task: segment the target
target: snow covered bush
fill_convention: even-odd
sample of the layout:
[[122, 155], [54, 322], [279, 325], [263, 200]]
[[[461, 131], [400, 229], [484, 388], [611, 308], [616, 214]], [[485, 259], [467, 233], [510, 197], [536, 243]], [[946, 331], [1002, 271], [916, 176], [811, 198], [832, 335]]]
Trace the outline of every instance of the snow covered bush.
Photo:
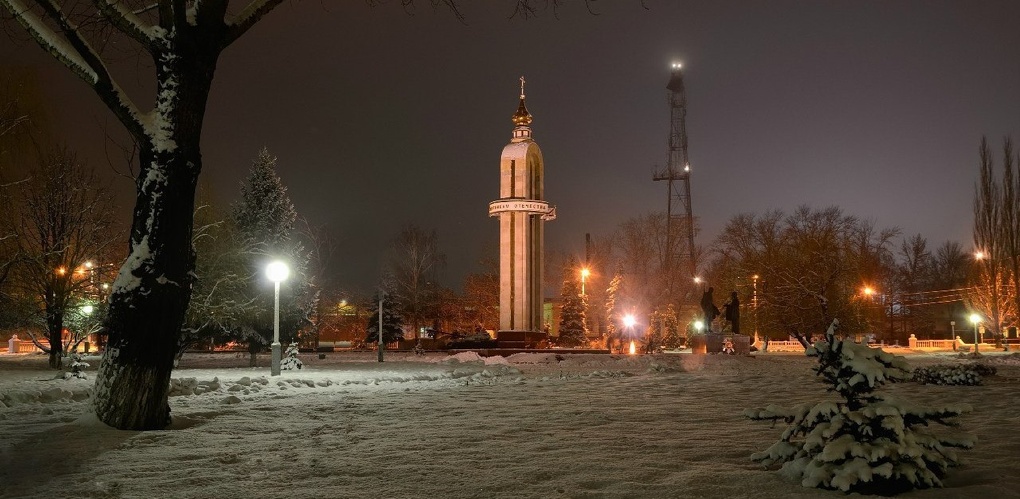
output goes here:
[[87, 374], [83, 371], [91, 365], [83, 361], [83, 356], [77, 353], [73, 353], [69, 355], [71, 359], [70, 372], [65, 372], [63, 377], [66, 379], [76, 378], [83, 379], [87, 379]]
[[282, 360], [280, 366], [281, 370], [286, 370], [301, 369], [303, 365], [302, 361], [298, 357], [299, 349], [297, 343], [291, 343], [286, 351], [286, 355]]
[[818, 357], [816, 372], [842, 400], [803, 404], [788, 408], [773, 406], [746, 410], [743, 414], [753, 420], [782, 420], [789, 424], [779, 441], [764, 451], [752, 454], [751, 458], [768, 467], [781, 464], [783, 474], [799, 479], [803, 486], [863, 493], [893, 494], [916, 488], [940, 487], [948, 468], [957, 464], [956, 448], [972, 448], [974, 442], [968, 437], [955, 438], [938, 436], [927, 430], [930, 421], [955, 428], [954, 418], [971, 409], [964, 405], [932, 409], [873, 394], [884, 383], [910, 379], [909, 367], [904, 358], [835, 337], [838, 321], [834, 320], [823, 339], [807, 350], [807, 355]]
[[982, 364], [972, 364], [956, 365], [941, 364], [916, 368], [913, 372], [913, 380], [923, 384], [952, 385], [982, 385], [983, 376], [995, 375], [996, 371], [995, 367]]

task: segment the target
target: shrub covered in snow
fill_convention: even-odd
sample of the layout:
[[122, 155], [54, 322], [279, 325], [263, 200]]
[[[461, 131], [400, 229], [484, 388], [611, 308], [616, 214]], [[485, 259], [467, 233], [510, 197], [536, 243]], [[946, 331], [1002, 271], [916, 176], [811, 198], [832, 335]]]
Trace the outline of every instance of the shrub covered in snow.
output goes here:
[[281, 370], [286, 370], [301, 369], [303, 365], [302, 361], [298, 357], [299, 349], [297, 343], [291, 343], [288, 347], [285, 356], [282, 360], [280, 366]]
[[964, 405], [935, 409], [917, 406], [872, 393], [884, 383], [909, 379], [909, 368], [904, 358], [862, 345], [838, 339], [834, 334], [839, 322], [834, 320], [823, 339], [807, 350], [807, 354], [818, 358], [816, 372], [842, 400], [799, 405], [789, 408], [773, 406], [746, 410], [743, 414], [754, 420], [786, 421], [789, 425], [777, 442], [763, 452], [755, 453], [750, 457], [766, 466], [782, 465], [783, 473], [799, 479], [803, 486], [866, 493], [892, 494], [916, 488], [939, 487], [948, 468], [957, 464], [956, 448], [972, 448], [973, 443], [969, 437], [954, 438], [938, 436], [927, 430], [930, 421], [947, 426], [958, 426], [953, 418], [971, 409]]
[[71, 353], [70, 356], [71, 359], [70, 372], [65, 372], [63, 376], [66, 379], [76, 378], [83, 379], [87, 379], [87, 375], [84, 371], [91, 365], [83, 361], [83, 356], [77, 353]]
[[995, 367], [982, 364], [968, 364], [958, 365], [941, 364], [916, 368], [913, 372], [913, 380], [923, 384], [952, 385], [981, 385], [984, 376], [990, 376], [996, 373]]

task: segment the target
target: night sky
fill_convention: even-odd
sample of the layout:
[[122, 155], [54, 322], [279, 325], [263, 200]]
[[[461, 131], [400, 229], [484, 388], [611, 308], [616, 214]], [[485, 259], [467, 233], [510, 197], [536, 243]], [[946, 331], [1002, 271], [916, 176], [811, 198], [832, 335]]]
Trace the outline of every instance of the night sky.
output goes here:
[[[325, 224], [341, 242], [336, 277], [345, 289], [372, 289], [379, 272], [379, 256], [404, 224], [436, 230], [450, 263], [441, 281], [456, 289], [486, 253], [495, 255], [499, 227], [487, 214], [487, 203], [498, 196], [498, 157], [510, 138], [520, 75], [525, 75], [534, 136], [546, 157], [546, 199], [557, 206], [558, 219], [546, 225], [547, 251], [583, 254], [584, 233], [607, 234], [628, 218], [666, 209], [666, 185], [651, 179], [653, 170], [666, 164], [669, 120], [665, 89], [671, 61], [683, 62], [687, 89], [693, 208], [702, 228], [696, 243], [708, 246], [726, 222], [737, 213], [837, 205], [849, 213], [926, 236], [933, 247], [948, 239], [971, 245], [972, 202], [980, 137], [987, 134], [1000, 161], [1002, 136], [1020, 140], [1020, 1], [838, 1], [700, 2], [616, 0], [595, 2], [592, 16], [579, 0], [534, 19], [509, 19], [512, 1], [464, 1], [465, 26], [444, 10], [432, 11], [425, 2], [410, 16], [393, 0], [373, 9], [360, 2], [286, 2], [221, 56], [203, 135], [205, 180], [222, 196], [232, 198], [262, 145], [279, 157], [278, 169], [300, 213], [316, 224]], [[107, 171], [103, 128], [121, 128], [89, 89], [35, 45], [0, 36], [0, 64], [36, 66], [59, 133], [97, 168]], [[141, 95], [149, 95], [150, 75], [123, 56], [118, 75]], [[125, 215], [130, 209], [131, 180], [116, 178]]]

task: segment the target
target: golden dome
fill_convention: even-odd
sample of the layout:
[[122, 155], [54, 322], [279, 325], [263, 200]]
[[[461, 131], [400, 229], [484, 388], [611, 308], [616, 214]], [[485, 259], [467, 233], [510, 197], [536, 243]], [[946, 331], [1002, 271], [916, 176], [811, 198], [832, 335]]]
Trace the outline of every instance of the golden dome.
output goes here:
[[532, 116], [526, 108], [524, 96], [522, 96], [517, 110], [512, 117], [512, 121], [515, 126], [527, 126], [531, 124], [533, 120]]

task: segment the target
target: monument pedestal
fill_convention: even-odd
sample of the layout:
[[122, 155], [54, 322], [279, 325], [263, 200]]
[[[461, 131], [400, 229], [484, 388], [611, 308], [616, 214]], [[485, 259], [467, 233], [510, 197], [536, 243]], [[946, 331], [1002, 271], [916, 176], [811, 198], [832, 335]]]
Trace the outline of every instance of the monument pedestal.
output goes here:
[[690, 336], [690, 344], [691, 350], [693, 354], [707, 354], [707, 346], [706, 339], [705, 335], [699, 334]]
[[505, 331], [498, 331], [496, 337], [499, 348], [516, 348], [520, 349], [535, 348], [540, 348], [548, 339], [548, 334], [540, 331], [530, 331], [509, 330]]

